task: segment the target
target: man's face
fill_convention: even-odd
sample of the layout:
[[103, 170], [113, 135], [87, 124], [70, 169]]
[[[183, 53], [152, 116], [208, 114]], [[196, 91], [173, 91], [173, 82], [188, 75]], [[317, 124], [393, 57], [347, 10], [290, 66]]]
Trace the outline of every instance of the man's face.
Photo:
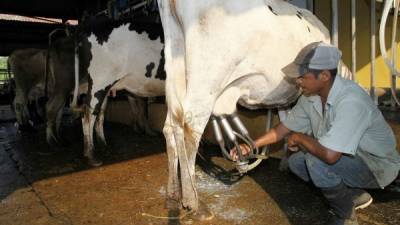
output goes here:
[[319, 76], [316, 77], [313, 73], [309, 72], [307, 72], [302, 76], [298, 78], [297, 79], [296, 81], [299, 86], [302, 90], [304, 95], [307, 96], [317, 95], [319, 92], [321, 88], [322, 82], [319, 78]]

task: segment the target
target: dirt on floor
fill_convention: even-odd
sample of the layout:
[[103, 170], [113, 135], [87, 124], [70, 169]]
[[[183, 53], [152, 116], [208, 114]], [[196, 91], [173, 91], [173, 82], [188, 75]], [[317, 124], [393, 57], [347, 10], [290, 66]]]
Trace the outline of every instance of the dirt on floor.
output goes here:
[[[0, 225], [37, 225], [41, 224], [62, 225], [66, 224], [83, 225], [89, 224], [104, 225], [161, 224], [216, 224], [220, 225], [243, 224], [324, 224], [329, 216], [329, 212], [319, 191], [310, 184], [303, 182], [287, 171], [279, 171], [279, 160], [271, 158], [265, 161], [253, 171], [243, 177], [232, 175], [229, 171], [233, 166], [222, 158], [217, 147], [205, 144], [197, 161], [197, 186], [200, 198], [211, 210], [215, 215], [214, 219], [206, 222], [195, 221], [183, 213], [177, 215], [164, 208], [168, 172], [164, 138], [161, 134], [153, 137], [133, 133], [130, 127], [124, 125], [107, 123], [105, 129], [109, 147], [97, 148], [98, 157], [103, 160], [104, 165], [97, 168], [88, 167], [82, 155], [82, 138], [79, 123], [66, 124], [62, 130], [68, 147], [47, 147], [43, 128], [28, 134], [18, 132], [12, 123], [0, 123]], [[359, 224], [385, 224], [396, 225], [400, 224], [400, 187], [391, 186], [383, 190], [373, 190], [374, 203], [369, 207], [357, 212]], [[394, 116], [389, 118], [399, 143], [400, 139], [400, 124]]]

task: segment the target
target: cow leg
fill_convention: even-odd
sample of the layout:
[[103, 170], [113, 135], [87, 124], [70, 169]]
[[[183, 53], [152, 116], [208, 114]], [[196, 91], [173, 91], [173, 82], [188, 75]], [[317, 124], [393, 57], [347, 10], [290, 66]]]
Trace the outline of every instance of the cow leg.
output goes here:
[[17, 121], [20, 126], [26, 126], [30, 123], [28, 123], [29, 119], [29, 113], [27, 107], [28, 102], [27, 99], [27, 94], [25, 93], [21, 90], [17, 89], [15, 98], [13, 102], [13, 105], [16, 116]]
[[104, 116], [108, 101], [108, 97], [106, 96], [103, 101], [99, 112], [97, 122], [96, 120], [95, 126], [96, 136], [98, 143], [101, 143], [105, 146], [107, 146], [107, 144], [104, 133]]
[[135, 98], [135, 97], [128, 96], [128, 102], [131, 110], [132, 118], [132, 128], [135, 133], [141, 133], [142, 131], [139, 126], [137, 120], [138, 122], [138, 109], [137, 102]]
[[143, 132], [147, 135], [151, 136], [155, 136], [157, 134], [150, 128], [146, 114], [146, 111], [147, 103], [145, 99], [140, 97], [136, 97], [128, 96], [128, 99], [131, 110], [134, 118], [135, 128], [138, 128], [139, 131]]
[[[177, 204], [171, 204], [174, 202], [180, 203], [181, 199], [181, 184], [178, 175], [178, 140], [183, 138], [182, 128], [177, 125], [178, 124], [175, 120], [174, 111], [172, 110], [174, 102], [178, 100], [173, 94], [182, 90], [182, 97], [185, 93], [185, 84], [181, 85], [184, 87], [177, 90], [172, 90], [176, 77], [180, 76], [184, 78], [185, 74], [185, 65], [183, 57], [179, 59], [173, 57], [173, 55], [184, 55], [185, 51], [183, 46], [184, 40], [183, 35], [180, 35], [180, 29], [177, 23], [172, 18], [170, 7], [168, 1], [157, 1], [159, 8], [160, 16], [164, 30], [165, 42], [165, 48], [164, 52], [165, 56], [165, 69], [167, 74], [166, 83], [166, 99], [168, 107], [167, 115], [163, 130], [164, 135], [166, 139], [166, 143], [168, 158], [168, 164], [169, 172], [167, 194], [167, 206], [171, 209], [176, 209]], [[170, 89], [167, 85], [171, 86], [171, 91], [167, 91]]]
[[46, 101], [44, 97], [41, 97], [35, 101], [36, 105], [36, 114], [38, 115], [40, 122], [44, 122], [46, 118], [45, 117], [45, 107]]
[[47, 122], [46, 133], [46, 137], [47, 143], [51, 145], [53, 141], [57, 144], [61, 144], [58, 138], [58, 128], [59, 130], [57, 123], [61, 123], [57, 121], [60, 116], [60, 113], [62, 116], [62, 109], [65, 104], [65, 96], [61, 94], [51, 95], [52, 94], [48, 95], [50, 96], [46, 106]]
[[207, 209], [206, 205], [200, 202], [196, 189], [195, 174], [195, 161], [201, 137], [207, 124], [212, 111], [212, 106], [215, 101], [212, 96], [194, 96], [197, 94], [192, 95], [188, 91], [185, 101], [184, 112], [184, 125], [182, 129], [184, 133], [184, 138], [180, 139], [184, 144], [183, 148], [177, 145], [181, 176], [182, 188], [182, 203], [184, 207], [189, 208], [195, 211], [192, 217], [197, 220], [208, 220], [213, 218], [213, 214]]
[[167, 198], [166, 204], [167, 208], [172, 209], [178, 209], [180, 204], [181, 196], [181, 190], [180, 181], [178, 177], [178, 156], [176, 142], [176, 137], [174, 134], [173, 118], [170, 112], [168, 112], [167, 115], [163, 130], [164, 135], [166, 139], [166, 144], [168, 159], [168, 163], [169, 175], [168, 179]]
[[[199, 98], [191, 98], [189, 94], [185, 100], [187, 104], [183, 104], [181, 109], [169, 107], [165, 126], [163, 131], [167, 141], [167, 148], [169, 164], [169, 184], [168, 191], [169, 197], [173, 197], [174, 191], [179, 190], [176, 186], [178, 179], [176, 175], [177, 164], [179, 161], [181, 189], [182, 198], [181, 200], [183, 208], [193, 211], [192, 217], [197, 220], [206, 220], [211, 219], [213, 215], [204, 204], [199, 203], [199, 198], [196, 190], [195, 171], [195, 164], [196, 156], [201, 137], [211, 114], [213, 103], [212, 98], [208, 98], [203, 96]], [[194, 105], [189, 105], [191, 101]], [[203, 107], [198, 107], [198, 105], [205, 106]], [[176, 161], [178, 157], [178, 162]]]
[[31, 123], [35, 125], [39, 123], [39, 118], [37, 110], [37, 99], [32, 99], [34, 100], [29, 100], [27, 106], [29, 116]]
[[84, 115], [82, 118], [82, 123], [84, 139], [84, 155], [88, 160], [88, 164], [95, 167], [102, 165], [102, 162], [94, 157], [94, 153], [93, 132], [94, 126], [96, 119], [96, 115], [92, 114], [92, 110], [87, 107], [85, 107], [84, 111]]
[[[64, 102], [58, 110], [56, 118], [56, 135], [57, 139], [62, 141], [62, 139], [60, 135], [60, 128], [62, 123], [63, 109], [65, 105], [65, 100]], [[65, 95], [64, 98], [62, 99], [65, 99]]]
[[[164, 28], [165, 46], [165, 68], [167, 73], [166, 84], [166, 98], [168, 106], [168, 111], [166, 123], [163, 131], [166, 139], [169, 164], [169, 174], [168, 193], [169, 197], [173, 197], [174, 191], [180, 190], [175, 186], [179, 181], [177, 170], [178, 162], [180, 166], [181, 176], [182, 203], [185, 208], [200, 212], [195, 184], [195, 159], [200, 138], [206, 124], [211, 113], [211, 108], [209, 113], [204, 113], [185, 111], [182, 105], [182, 101], [185, 97], [186, 93], [185, 60], [185, 39], [183, 36], [181, 28], [171, 13], [173, 11], [168, 0], [158, 1], [160, 16]], [[198, 122], [199, 127], [193, 127], [186, 117], [190, 118], [190, 113], [193, 113], [193, 118]], [[207, 219], [213, 216], [205, 216], [196, 218]], [[206, 104], [201, 106], [211, 106], [214, 104]], [[191, 132], [193, 131], [202, 131], [200, 132]], [[198, 120], [197, 116], [200, 116]]]

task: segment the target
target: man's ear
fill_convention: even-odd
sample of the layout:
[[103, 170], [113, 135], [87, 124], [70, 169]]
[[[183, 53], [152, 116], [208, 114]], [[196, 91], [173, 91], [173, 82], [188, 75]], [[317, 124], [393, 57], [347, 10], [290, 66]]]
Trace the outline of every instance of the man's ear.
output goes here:
[[330, 71], [326, 70], [324, 70], [320, 73], [319, 78], [321, 81], [329, 81], [331, 77], [331, 75]]

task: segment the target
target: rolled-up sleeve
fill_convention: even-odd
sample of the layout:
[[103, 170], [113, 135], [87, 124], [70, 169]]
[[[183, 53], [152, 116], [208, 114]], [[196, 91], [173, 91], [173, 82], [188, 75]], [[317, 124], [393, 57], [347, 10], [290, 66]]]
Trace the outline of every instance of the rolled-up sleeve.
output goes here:
[[297, 103], [291, 110], [288, 114], [284, 121], [281, 122], [288, 128], [288, 129], [292, 131], [304, 133], [308, 133], [311, 129], [311, 124], [310, 119], [308, 115], [305, 110], [304, 105], [305, 101], [307, 101], [303, 95], [302, 97], [300, 97]]
[[368, 119], [372, 112], [362, 103], [351, 101], [347, 101], [341, 103], [334, 112], [334, 117], [330, 125], [331, 126], [326, 134], [319, 138], [319, 143], [325, 147], [332, 150], [348, 154], [355, 155], [358, 146], [362, 137], [369, 125]]

